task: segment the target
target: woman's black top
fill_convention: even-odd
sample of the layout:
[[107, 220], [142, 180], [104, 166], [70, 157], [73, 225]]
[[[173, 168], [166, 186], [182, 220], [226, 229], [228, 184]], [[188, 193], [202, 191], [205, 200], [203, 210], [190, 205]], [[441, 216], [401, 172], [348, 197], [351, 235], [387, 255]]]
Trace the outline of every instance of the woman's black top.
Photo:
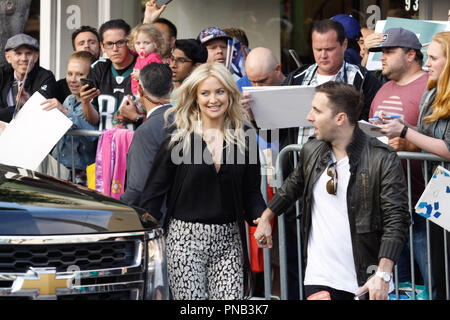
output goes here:
[[[252, 220], [260, 216], [266, 206], [261, 194], [260, 185], [261, 181], [259, 160], [257, 155], [258, 151], [255, 143], [256, 155], [252, 161], [248, 148], [245, 153], [245, 160], [235, 144], [224, 148], [222, 164], [217, 172], [206, 144], [199, 135], [191, 134], [191, 153], [187, 155], [182, 155], [180, 144], [169, 148], [169, 137], [163, 142], [157, 155], [148, 180], [142, 196], [141, 206], [157, 219], [161, 218], [160, 208], [165, 195], [167, 194], [167, 218], [172, 217], [183, 221], [213, 224], [224, 224], [245, 219], [251, 224]], [[181, 154], [183, 161], [177, 156]]]

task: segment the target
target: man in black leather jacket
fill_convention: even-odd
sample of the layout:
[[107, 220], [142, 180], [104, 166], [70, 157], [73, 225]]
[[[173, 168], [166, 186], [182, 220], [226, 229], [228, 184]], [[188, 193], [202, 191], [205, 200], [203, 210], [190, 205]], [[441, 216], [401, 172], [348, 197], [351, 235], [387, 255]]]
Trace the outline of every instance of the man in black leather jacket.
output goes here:
[[[302, 198], [301, 233], [306, 270], [305, 275], [305, 286], [306, 296], [313, 296], [318, 293], [332, 299], [353, 299], [355, 294], [359, 294], [369, 291], [370, 299], [387, 299], [389, 291], [393, 289], [392, 280], [392, 269], [403, 247], [410, 220], [408, 208], [407, 188], [401, 163], [393, 149], [374, 138], [369, 137], [359, 129], [357, 122], [362, 105], [362, 95], [346, 83], [328, 82], [317, 87], [311, 110], [307, 118], [315, 128], [315, 135], [303, 147], [298, 166], [287, 179], [269, 204], [259, 221], [255, 237], [261, 247], [270, 247], [272, 243], [270, 226], [268, 222], [272, 217], [284, 213], [297, 199]], [[368, 279], [371, 273], [376, 270], [375, 276]]]

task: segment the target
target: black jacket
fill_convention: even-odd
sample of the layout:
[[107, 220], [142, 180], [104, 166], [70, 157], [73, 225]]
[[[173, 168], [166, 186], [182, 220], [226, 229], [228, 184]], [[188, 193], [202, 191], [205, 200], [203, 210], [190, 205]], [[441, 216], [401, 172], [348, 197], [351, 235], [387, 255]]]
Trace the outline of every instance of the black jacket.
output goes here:
[[[356, 127], [351, 144], [347, 148], [350, 166], [350, 178], [347, 191], [347, 204], [356, 273], [359, 287], [365, 283], [373, 270], [370, 266], [377, 266], [380, 258], [384, 257], [396, 261], [404, 245], [410, 222], [408, 203], [407, 187], [401, 163], [394, 150], [376, 139], [369, 137]], [[327, 163], [331, 160], [331, 147], [329, 143], [311, 138], [303, 147], [300, 153], [300, 160], [298, 166], [287, 179], [269, 204], [269, 208], [277, 214], [283, 214], [297, 199], [302, 198], [301, 231], [303, 256], [306, 266], [308, 239], [311, 223], [311, 207], [313, 186], [326, 168]]]
[[[56, 97], [56, 81], [52, 72], [36, 65], [29, 73], [26, 80], [24, 88], [31, 96], [38, 90], [45, 98], [50, 99]], [[0, 68], [0, 120], [6, 122], [10, 122], [13, 115], [15, 106], [9, 106], [7, 103], [7, 97], [14, 80], [14, 70], [9, 64], [7, 66]]]
[[148, 179], [155, 157], [165, 137], [170, 129], [165, 127], [164, 113], [172, 106], [167, 104], [154, 111], [134, 133], [132, 142], [127, 153], [126, 172], [126, 183], [125, 192], [121, 195], [120, 200], [130, 205], [139, 206], [141, 196]]

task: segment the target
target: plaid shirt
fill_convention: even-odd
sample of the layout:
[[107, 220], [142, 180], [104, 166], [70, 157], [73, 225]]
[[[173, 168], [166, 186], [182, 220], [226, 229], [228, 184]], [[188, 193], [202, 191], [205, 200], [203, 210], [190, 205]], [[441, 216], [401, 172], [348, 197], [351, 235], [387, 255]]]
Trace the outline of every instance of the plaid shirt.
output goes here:
[[[339, 82], [345, 82], [352, 85], [354, 81], [356, 75], [359, 71], [359, 69], [356, 65], [344, 62], [341, 68], [338, 72], [334, 77], [334, 81]], [[308, 85], [315, 86], [319, 85], [317, 77], [317, 64], [313, 64], [301, 73], [295, 76], [294, 78], [298, 77], [305, 74], [301, 85]], [[302, 145], [307, 142], [309, 137], [314, 134], [314, 127], [299, 127], [298, 144]]]

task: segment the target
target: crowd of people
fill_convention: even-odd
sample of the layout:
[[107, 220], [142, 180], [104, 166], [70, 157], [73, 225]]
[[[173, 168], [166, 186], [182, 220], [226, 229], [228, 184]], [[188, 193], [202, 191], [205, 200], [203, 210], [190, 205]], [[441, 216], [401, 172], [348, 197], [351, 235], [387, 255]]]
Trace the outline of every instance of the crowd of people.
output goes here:
[[[39, 91], [47, 100], [41, 104], [45, 110], [57, 109], [73, 121], [73, 129], [106, 131], [118, 128], [131, 132], [133, 137], [126, 149], [125, 187], [119, 196], [124, 203], [143, 208], [160, 221], [166, 233], [169, 284], [173, 299], [244, 299], [245, 278], [250, 265], [245, 234], [245, 223], [255, 227], [254, 239], [260, 248], [272, 247], [281, 235], [286, 238], [289, 299], [297, 299], [301, 280], [308, 299], [353, 299], [357, 296], [386, 300], [394, 282], [411, 281], [409, 249], [409, 225], [413, 224], [414, 261], [418, 264], [425, 287], [432, 289], [432, 299], [445, 299], [445, 271], [443, 229], [434, 224], [431, 229], [432, 257], [427, 256], [426, 219], [409, 210], [406, 177], [407, 163], [398, 158], [396, 151], [430, 152], [450, 161], [450, 32], [436, 33], [426, 49], [428, 58], [424, 64], [424, 46], [412, 31], [401, 28], [391, 28], [380, 34], [361, 26], [352, 16], [342, 14], [316, 22], [311, 31], [312, 47], [315, 63], [303, 66], [285, 75], [276, 56], [269, 48], [251, 48], [244, 31], [236, 28], [223, 29], [213, 26], [200, 31], [196, 39], [177, 39], [176, 25], [161, 16], [166, 6], [158, 8], [153, 0], [147, 3], [143, 23], [133, 28], [122, 19], [108, 20], [98, 29], [84, 25], [72, 34], [73, 53], [68, 62], [65, 78], [57, 81], [50, 71], [38, 66], [39, 43], [29, 35], [19, 34], [8, 39], [5, 48], [8, 65], [0, 70], [0, 132], [34, 93]], [[259, 128], [251, 111], [252, 95], [242, 91], [245, 86], [287, 86], [291, 85], [315, 86], [315, 94], [308, 117], [311, 127], [280, 128], [276, 134], [268, 134]], [[87, 186], [86, 167], [96, 162], [99, 151], [96, 137], [62, 138], [51, 154], [76, 175], [68, 178]], [[260, 152], [269, 149], [270, 163], [274, 163], [280, 150], [291, 144], [303, 145], [297, 163], [289, 156], [282, 163], [284, 184], [267, 203], [262, 198]], [[425, 188], [423, 169], [419, 161], [411, 161], [412, 184], [412, 202], [416, 203]], [[387, 140], [383, 142], [367, 135], [359, 128], [358, 121], [374, 119]], [[364, 68], [370, 51], [381, 52], [381, 75]], [[285, 214], [286, 224], [285, 235], [273, 233], [273, 217]], [[238, 45], [234, 62], [227, 55], [229, 40]], [[304, 262], [303, 278], [299, 278], [298, 252]], [[393, 279], [393, 266], [399, 267], [398, 279]], [[301, 213], [297, 216], [294, 204], [298, 199]], [[301, 232], [297, 235], [296, 219], [301, 221]], [[302, 248], [297, 248], [297, 237], [301, 237]], [[437, 164], [428, 168], [430, 178]]]

